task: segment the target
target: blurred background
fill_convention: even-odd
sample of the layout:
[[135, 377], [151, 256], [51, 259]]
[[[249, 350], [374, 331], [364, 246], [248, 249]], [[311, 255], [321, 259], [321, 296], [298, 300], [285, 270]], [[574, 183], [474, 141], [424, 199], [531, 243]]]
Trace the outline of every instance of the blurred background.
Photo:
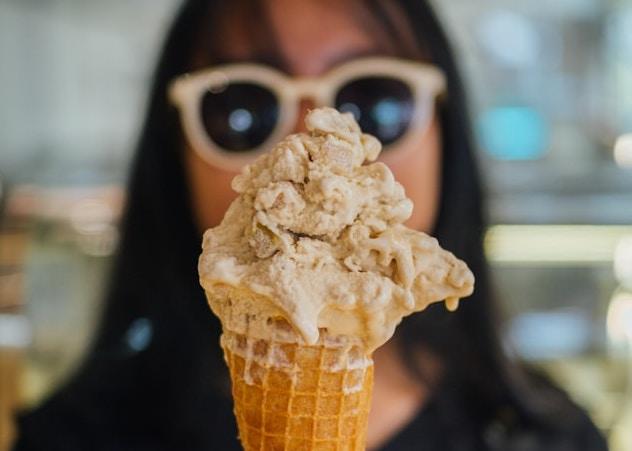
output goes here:
[[[485, 242], [506, 316], [505, 337], [508, 349], [550, 373], [584, 407], [609, 438], [613, 451], [632, 451], [632, 123], [632, 0], [447, 0], [434, 2], [451, 32], [467, 78], [482, 163], [489, 189], [492, 223]], [[125, 197], [124, 187], [128, 166], [143, 113], [150, 72], [165, 28], [179, 2], [172, 0], [115, 0], [106, 2], [71, 0], [0, 0], [0, 341], [0, 451], [6, 449], [13, 433], [9, 413], [17, 407], [36, 405], [73, 370], [90, 338], [99, 315], [103, 281], [117, 240], [117, 223]]]

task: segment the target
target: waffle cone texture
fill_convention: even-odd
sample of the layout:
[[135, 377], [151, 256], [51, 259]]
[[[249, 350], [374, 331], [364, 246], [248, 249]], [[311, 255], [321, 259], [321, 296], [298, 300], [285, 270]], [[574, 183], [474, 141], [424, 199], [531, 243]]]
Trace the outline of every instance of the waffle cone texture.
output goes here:
[[213, 284], [205, 290], [211, 310], [222, 320], [221, 344], [230, 373], [235, 414], [241, 443], [246, 451], [290, 450], [294, 451], [311, 450], [364, 451], [373, 382], [373, 362], [360, 338], [348, 336], [331, 336], [325, 329], [321, 329], [318, 342], [309, 346], [280, 313], [260, 308], [270, 303], [265, 297], [244, 287], [235, 287], [224, 284]]
[[281, 450], [364, 450], [373, 379], [373, 365], [371, 359], [357, 359], [358, 347], [322, 340], [314, 346], [249, 338], [245, 336], [225, 331], [222, 337], [222, 345], [231, 376], [234, 407], [241, 442], [246, 451]]

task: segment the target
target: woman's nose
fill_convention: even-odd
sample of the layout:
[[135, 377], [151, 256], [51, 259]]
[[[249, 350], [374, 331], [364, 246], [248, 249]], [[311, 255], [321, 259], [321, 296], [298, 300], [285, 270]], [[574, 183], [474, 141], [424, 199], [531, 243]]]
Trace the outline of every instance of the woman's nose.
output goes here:
[[308, 111], [314, 108], [315, 104], [313, 100], [308, 98], [302, 98], [299, 103], [299, 108], [296, 122], [293, 129], [293, 133], [306, 132], [307, 130], [305, 126], [305, 117]]

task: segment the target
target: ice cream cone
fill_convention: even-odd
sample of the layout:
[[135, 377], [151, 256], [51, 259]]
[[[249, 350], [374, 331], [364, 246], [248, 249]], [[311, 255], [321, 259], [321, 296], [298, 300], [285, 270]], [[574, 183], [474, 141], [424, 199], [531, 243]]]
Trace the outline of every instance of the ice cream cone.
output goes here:
[[[348, 362], [358, 358], [353, 355], [357, 348], [333, 343], [323, 343], [313, 346], [253, 339], [228, 332], [223, 334], [222, 344], [231, 375], [234, 406], [241, 442], [246, 451], [265, 450], [364, 450], [373, 379], [373, 364], [369, 358], [360, 359], [365, 363], [359, 365]], [[284, 363], [274, 362], [275, 356], [284, 355]]]
[[[269, 328], [274, 330], [273, 339], [260, 339], [255, 329], [247, 333], [247, 318], [232, 317], [228, 324], [243, 332], [235, 332], [225, 327], [221, 339], [225, 359], [230, 371], [234, 404], [240, 439], [245, 450], [364, 450], [373, 379], [373, 363], [359, 340], [345, 336], [331, 336], [322, 329], [316, 345], [307, 345], [285, 320], [279, 317], [268, 323]], [[206, 290], [211, 308], [215, 311], [223, 306], [243, 302], [266, 303], [262, 296], [245, 289], [218, 284], [213, 290]]]

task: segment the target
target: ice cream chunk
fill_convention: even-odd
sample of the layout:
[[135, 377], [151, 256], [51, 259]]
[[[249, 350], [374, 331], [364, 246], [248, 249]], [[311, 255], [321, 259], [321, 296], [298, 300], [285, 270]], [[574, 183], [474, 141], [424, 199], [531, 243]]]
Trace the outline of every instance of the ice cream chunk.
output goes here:
[[287, 321], [306, 344], [316, 344], [321, 330], [326, 329], [328, 334], [360, 337], [368, 353], [388, 340], [403, 317], [426, 308], [430, 303], [445, 300], [449, 308], [455, 309], [459, 298], [471, 295], [474, 279], [466, 264], [440, 247], [436, 239], [402, 225], [410, 217], [413, 206], [387, 166], [376, 161], [382, 146], [374, 137], [362, 133], [351, 113], [342, 114], [331, 108], [319, 108], [308, 112], [305, 121], [308, 132], [290, 135], [234, 178], [232, 188], [240, 194], [231, 205], [220, 225], [205, 232], [199, 266], [201, 284], [208, 293], [223, 285], [242, 287], [261, 296], [240, 300], [211, 296], [211, 308], [221, 319], [224, 327], [241, 334], [268, 339], [275, 330], [269, 325], [281, 318]]

